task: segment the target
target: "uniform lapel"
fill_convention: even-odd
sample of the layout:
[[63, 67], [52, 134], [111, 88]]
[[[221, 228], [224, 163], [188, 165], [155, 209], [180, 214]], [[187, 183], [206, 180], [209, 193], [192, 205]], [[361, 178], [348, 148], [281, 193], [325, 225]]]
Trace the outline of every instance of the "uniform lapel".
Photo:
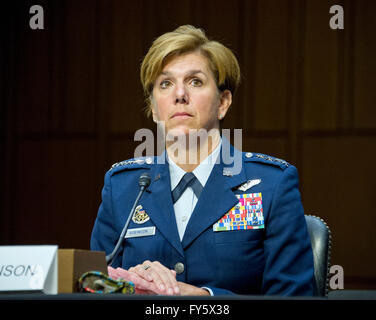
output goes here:
[[[170, 175], [167, 161], [165, 159], [163, 164], [154, 164], [150, 172], [152, 181], [144, 197], [143, 205], [146, 211], [157, 228], [176, 250], [183, 256], [184, 255], [179, 236], [174, 211], [171, 194], [171, 190]], [[158, 158], [160, 159], [165, 155], [164, 154]]]
[[205, 230], [216, 222], [226, 214], [230, 209], [236, 205], [239, 201], [231, 189], [245, 182], [247, 179], [242, 163], [240, 174], [233, 175], [223, 172], [232, 172], [222, 161], [220, 163], [215, 165], [196, 205], [186, 229], [182, 242], [183, 249], [184, 249]]

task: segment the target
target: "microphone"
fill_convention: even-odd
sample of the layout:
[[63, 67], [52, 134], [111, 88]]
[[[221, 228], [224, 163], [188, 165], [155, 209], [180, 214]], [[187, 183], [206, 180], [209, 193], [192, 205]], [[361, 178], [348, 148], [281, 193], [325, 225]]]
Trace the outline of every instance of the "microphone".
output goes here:
[[147, 172], [143, 172], [139, 178], [139, 184], [140, 190], [131, 210], [127, 220], [124, 226], [117, 243], [114, 249], [110, 254], [106, 256], [106, 263], [110, 266], [117, 256], [120, 247], [123, 241], [127, 231], [130, 220], [133, 217], [135, 209], [143, 193], [150, 184], [151, 182], [151, 178], [149, 173]]

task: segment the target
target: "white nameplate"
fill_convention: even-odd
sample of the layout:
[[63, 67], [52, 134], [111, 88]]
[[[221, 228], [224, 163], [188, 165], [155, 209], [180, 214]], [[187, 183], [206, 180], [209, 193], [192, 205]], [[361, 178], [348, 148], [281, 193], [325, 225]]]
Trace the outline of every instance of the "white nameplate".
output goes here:
[[126, 234], [124, 238], [142, 237], [146, 236], [150, 236], [155, 235], [155, 226], [151, 227], [146, 227], [138, 228], [128, 229]]
[[58, 288], [57, 252], [59, 246], [51, 245], [45, 246], [0, 246], [0, 292], [5, 292], [36, 291], [43, 292], [47, 294], [57, 294]]

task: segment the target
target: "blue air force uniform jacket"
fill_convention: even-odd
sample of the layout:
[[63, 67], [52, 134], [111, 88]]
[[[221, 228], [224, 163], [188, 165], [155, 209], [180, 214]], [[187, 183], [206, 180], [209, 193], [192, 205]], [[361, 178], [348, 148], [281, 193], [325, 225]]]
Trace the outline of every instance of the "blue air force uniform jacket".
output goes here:
[[[169, 168], [168, 163], [158, 164], [158, 158], [138, 158], [117, 163], [106, 173], [101, 203], [92, 233], [91, 249], [111, 253], [119, 237], [135, 199], [139, 191], [138, 181], [141, 174], [146, 171], [151, 175], [151, 184], [141, 198], [139, 204], [148, 217], [142, 224], [130, 220], [128, 231], [143, 228], [155, 229], [154, 235], [125, 238], [123, 249], [112, 266], [127, 269], [146, 260], [158, 261], [169, 268], [177, 270], [177, 280], [197, 286], [210, 288], [215, 295], [232, 294], [261, 295], [313, 295], [314, 272], [313, 267], [313, 257], [298, 186], [298, 175], [295, 167], [282, 160], [261, 154], [251, 153], [241, 153], [242, 164], [240, 173], [232, 175], [230, 168], [222, 160], [215, 165], [202, 192], [186, 228], [182, 241], [180, 241], [172, 201]], [[240, 203], [240, 198], [246, 199], [246, 203]]]

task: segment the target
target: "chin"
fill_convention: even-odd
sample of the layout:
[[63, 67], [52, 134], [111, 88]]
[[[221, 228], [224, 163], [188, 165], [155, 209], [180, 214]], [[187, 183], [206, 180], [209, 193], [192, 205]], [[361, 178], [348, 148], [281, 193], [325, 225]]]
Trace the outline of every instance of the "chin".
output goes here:
[[188, 136], [189, 132], [189, 130], [193, 130], [191, 128], [185, 127], [176, 127], [178, 128], [173, 128], [168, 130], [166, 136], [169, 137], [177, 137]]

